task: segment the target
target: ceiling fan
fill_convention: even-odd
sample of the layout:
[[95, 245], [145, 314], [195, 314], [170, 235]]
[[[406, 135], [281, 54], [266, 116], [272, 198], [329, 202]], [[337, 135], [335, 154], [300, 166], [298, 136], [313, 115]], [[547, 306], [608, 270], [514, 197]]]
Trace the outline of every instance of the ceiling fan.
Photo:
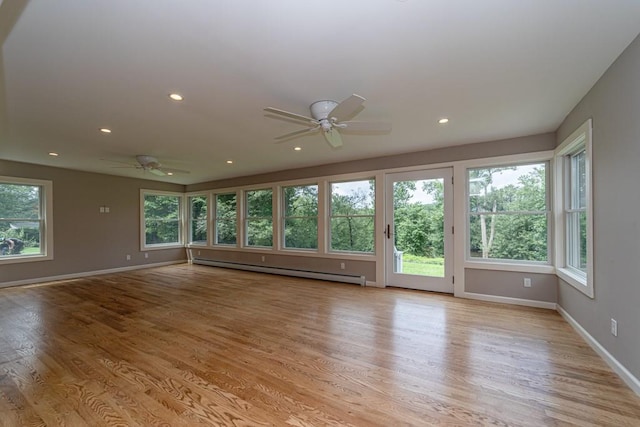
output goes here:
[[354, 94], [340, 103], [330, 100], [315, 101], [310, 106], [311, 117], [306, 116], [270, 107], [263, 110], [286, 118], [296, 120], [309, 128], [282, 135], [274, 139], [278, 140], [284, 140], [310, 133], [321, 131], [326, 140], [332, 147], [336, 148], [344, 145], [339, 131], [386, 133], [391, 131], [391, 123], [381, 122], [343, 121], [359, 113], [366, 98]]
[[[157, 158], [149, 155], [138, 155], [134, 158], [136, 158], [137, 164], [133, 164], [125, 163], [129, 166], [120, 166], [123, 168], [131, 168], [140, 169], [151, 173], [158, 176], [162, 176], [180, 174], [188, 174], [191, 172], [183, 170], [163, 167]], [[123, 163], [122, 161], [117, 163]]]

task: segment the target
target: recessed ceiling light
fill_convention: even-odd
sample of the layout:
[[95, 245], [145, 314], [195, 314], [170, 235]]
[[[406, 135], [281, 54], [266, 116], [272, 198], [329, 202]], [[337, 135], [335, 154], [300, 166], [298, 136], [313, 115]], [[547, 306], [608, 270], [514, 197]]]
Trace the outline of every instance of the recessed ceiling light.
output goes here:
[[295, 149], [293, 150], [297, 151], [301, 151], [302, 149], [301, 147], [297, 146], [293, 148]]
[[55, 157], [59, 156], [59, 154], [54, 152], [49, 152], [48, 155]]
[[104, 133], [107, 133], [108, 134], [112, 132], [110, 129], [106, 128], [100, 128], [100, 131]]
[[227, 160], [226, 163], [229, 164], [233, 164], [233, 160]]
[[167, 172], [168, 177], [169, 176], [172, 176], [173, 174], [173, 172]]
[[174, 100], [175, 101], [181, 101], [185, 98], [179, 94], [175, 93], [170, 93], [172, 94], [169, 94], [170, 99]]
[[449, 119], [447, 118], [442, 118], [438, 120], [438, 123], [441, 124], [445, 124], [449, 122]]

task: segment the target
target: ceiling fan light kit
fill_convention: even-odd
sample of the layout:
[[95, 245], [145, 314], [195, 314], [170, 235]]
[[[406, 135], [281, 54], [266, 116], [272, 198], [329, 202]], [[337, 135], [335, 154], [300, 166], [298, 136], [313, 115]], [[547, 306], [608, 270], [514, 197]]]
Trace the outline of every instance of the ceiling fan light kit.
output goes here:
[[284, 141], [313, 132], [322, 131], [324, 138], [332, 147], [337, 148], [343, 145], [340, 130], [363, 132], [388, 133], [391, 129], [391, 124], [382, 122], [366, 122], [344, 121], [344, 120], [358, 114], [365, 99], [358, 95], [354, 94], [340, 103], [330, 100], [323, 100], [314, 102], [309, 106], [311, 117], [305, 116], [271, 107], [264, 108], [267, 112], [290, 119], [296, 120], [308, 128], [276, 137], [275, 139]]

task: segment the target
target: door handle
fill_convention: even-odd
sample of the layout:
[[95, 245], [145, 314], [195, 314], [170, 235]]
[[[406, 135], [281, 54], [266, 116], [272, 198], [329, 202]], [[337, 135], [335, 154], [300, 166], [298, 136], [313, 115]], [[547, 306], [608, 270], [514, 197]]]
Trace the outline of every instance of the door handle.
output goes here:
[[390, 229], [390, 224], [387, 224], [386, 235], [389, 240], [391, 238]]

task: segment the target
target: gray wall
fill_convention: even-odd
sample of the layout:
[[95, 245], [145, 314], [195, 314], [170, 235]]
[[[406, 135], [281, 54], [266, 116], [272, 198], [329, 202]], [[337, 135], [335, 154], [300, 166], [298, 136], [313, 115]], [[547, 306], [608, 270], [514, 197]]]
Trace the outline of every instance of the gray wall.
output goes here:
[[[139, 212], [140, 188], [184, 192], [184, 186], [137, 179], [118, 177], [0, 160], [0, 175], [5, 176], [50, 180], [53, 186], [54, 260], [2, 265], [1, 283], [46, 277], [162, 262], [186, 260], [185, 249], [154, 250], [148, 252], [150, 258], [146, 259], [140, 249], [140, 216]], [[110, 214], [99, 214], [99, 207], [105, 205], [110, 207]], [[126, 260], [126, 253], [132, 256], [131, 262]]]
[[[249, 264], [254, 265], [274, 267], [318, 272], [364, 276], [367, 281], [376, 281], [376, 263], [373, 261], [351, 260], [343, 260], [338, 257], [334, 258], [315, 257], [305, 256], [293, 256], [287, 255], [257, 252], [214, 250], [194, 247], [192, 250], [193, 256], [201, 259]], [[345, 270], [341, 269], [341, 263], [345, 263]], [[262, 262], [262, 256], [266, 258]]]
[[[593, 118], [593, 183], [594, 219], [594, 284], [595, 298], [592, 300], [561, 280], [559, 284], [559, 304], [636, 377], [640, 377], [640, 36], [622, 54], [568, 116], [558, 130], [558, 144], [588, 118]], [[618, 320], [618, 338], [610, 334], [610, 318]]]
[[427, 165], [474, 159], [551, 150], [555, 148], [555, 132], [509, 139], [456, 146], [403, 154], [310, 167], [263, 174], [188, 185], [187, 191], [199, 191], [256, 184], [335, 175], [341, 174], [381, 170], [404, 167]]
[[[467, 268], [465, 271], [465, 291], [468, 292], [489, 295], [553, 303], [557, 303], [557, 279], [555, 274], [525, 273], [517, 272], [474, 269]], [[525, 288], [523, 282], [524, 278], [531, 278], [531, 288]]]

